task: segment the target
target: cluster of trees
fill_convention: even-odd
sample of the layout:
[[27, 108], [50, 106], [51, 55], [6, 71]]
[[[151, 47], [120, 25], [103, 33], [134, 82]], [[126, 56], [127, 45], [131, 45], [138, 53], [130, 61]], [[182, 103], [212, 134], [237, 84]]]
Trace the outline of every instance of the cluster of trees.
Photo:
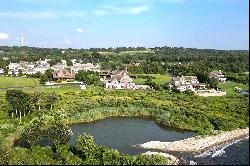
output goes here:
[[53, 107], [53, 105], [58, 98], [58, 95], [54, 94], [56, 93], [47, 94], [39, 92], [35, 92], [30, 94], [28, 93], [22, 92], [22, 90], [7, 90], [6, 95], [6, 100], [8, 104], [8, 111], [11, 116], [12, 117], [16, 116], [15, 117], [19, 118], [20, 122], [21, 122], [23, 115], [24, 117], [28, 114], [36, 110], [45, 109], [52, 109]]
[[121, 154], [116, 150], [110, 149], [104, 146], [97, 145], [95, 144], [92, 136], [84, 134], [84, 135], [79, 136], [75, 146], [70, 148], [68, 144], [61, 144], [51, 148], [51, 147], [32, 146], [29, 148], [14, 147], [9, 153], [9, 155], [2, 159], [1, 163], [5, 165], [164, 165], [168, 163], [168, 161], [165, 157], [158, 155], [146, 155], [140, 154], [132, 156], [125, 154]]
[[[0, 151], [0, 164], [3, 165], [62, 165], [152, 165], [167, 164], [169, 160], [162, 156], [156, 155], [146, 155], [140, 154], [132, 156], [125, 154], [121, 154], [116, 150], [110, 149], [106, 147], [95, 144], [93, 136], [86, 134], [80, 135], [77, 140], [74, 146], [69, 146], [68, 143], [72, 134], [70, 127], [66, 125], [62, 117], [58, 113], [58, 115], [51, 113], [49, 114], [44, 114], [39, 117], [36, 117], [27, 124], [22, 131], [21, 135], [17, 141], [20, 144], [16, 144], [5, 152]], [[45, 139], [53, 143], [49, 146], [42, 146], [39, 142]]]
[[76, 74], [75, 79], [79, 81], [83, 81], [87, 83], [88, 85], [93, 84], [97, 85], [101, 85], [102, 82], [100, 80], [99, 74], [98, 72], [90, 71], [85, 71], [81, 70]]

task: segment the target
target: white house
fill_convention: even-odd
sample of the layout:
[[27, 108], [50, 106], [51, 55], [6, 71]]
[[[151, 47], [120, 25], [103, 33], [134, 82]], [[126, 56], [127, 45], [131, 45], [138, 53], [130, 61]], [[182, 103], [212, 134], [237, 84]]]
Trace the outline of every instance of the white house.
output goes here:
[[19, 64], [19, 66], [24, 66], [30, 68], [34, 68], [36, 66], [34, 65], [36, 64], [23, 61], [20, 61]]
[[8, 65], [8, 69], [12, 69], [12, 70], [16, 69], [19, 65], [18, 63], [11, 63]]
[[73, 66], [71, 66], [71, 70], [75, 72], [76, 73], [78, 73], [79, 70], [88, 71], [100, 72], [101, 67], [100, 66], [99, 64], [93, 65], [95, 64], [89, 63], [85, 64], [77, 63], [73, 63]]
[[135, 87], [135, 83], [131, 83], [134, 81], [133, 80], [129, 75], [127, 69], [127, 68], [124, 70], [120, 70], [111, 72], [111, 73], [110, 77], [106, 77], [105, 81], [104, 79], [105, 84], [105, 88], [110, 89], [133, 89]]
[[196, 76], [183, 76], [179, 77], [179, 76], [177, 77], [173, 77], [170, 82], [169, 87], [172, 89], [178, 90], [182, 92], [186, 90], [190, 90], [195, 91], [198, 87], [198, 89], [202, 89], [203, 87], [203, 90], [206, 86], [205, 84], [199, 83], [199, 82]]
[[36, 65], [37, 67], [40, 66], [38, 67], [43, 66], [50, 67], [50, 64], [49, 64], [47, 59], [43, 60], [40, 60], [36, 62]]
[[133, 80], [130, 76], [126, 75], [113, 75], [112, 77], [111, 75], [111, 80], [105, 80], [105, 87], [108, 89], [132, 89], [135, 85], [136, 84], [132, 83]]
[[0, 70], [0, 74], [4, 74], [4, 71], [1, 67]]
[[22, 70], [22, 74], [35, 74], [36, 72], [33, 68], [30, 68]]
[[62, 70], [67, 68], [68, 66], [67, 65], [62, 63], [59, 63], [55, 65], [50, 67], [51, 69], [56, 70]]
[[216, 78], [219, 82], [223, 83], [226, 82], [227, 79], [224, 75], [221, 70], [217, 71], [214, 71], [209, 73], [209, 77], [212, 78]]
[[38, 66], [34, 68], [35, 72], [38, 73], [36, 72], [41, 72], [42, 74], [46, 73], [44, 72], [50, 68], [51, 67], [43, 66]]
[[67, 61], [65, 60], [61, 60], [62, 64], [67, 64]]
[[19, 74], [18, 70], [12, 69], [8, 69], [8, 74], [11, 75], [15, 75]]

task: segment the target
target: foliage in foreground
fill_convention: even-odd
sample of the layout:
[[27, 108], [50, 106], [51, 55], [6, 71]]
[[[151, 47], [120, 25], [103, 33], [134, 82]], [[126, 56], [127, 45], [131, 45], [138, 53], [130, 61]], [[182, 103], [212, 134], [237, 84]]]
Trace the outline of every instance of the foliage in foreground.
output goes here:
[[[51, 164], [89, 164], [94, 163], [98, 164], [106, 162], [110, 164], [114, 163], [141, 164], [159, 164], [162, 160], [155, 158], [151, 160], [148, 156], [137, 155], [135, 156], [121, 155], [116, 151], [92, 144], [90, 145], [96, 149], [88, 148], [90, 141], [82, 148], [78, 143], [75, 148], [67, 147], [66, 144], [70, 137], [70, 131], [66, 124], [85, 122], [89, 122], [113, 116], [126, 116], [149, 117], [153, 119], [157, 122], [164, 125], [194, 131], [200, 134], [205, 134], [210, 133], [213, 129], [220, 130], [231, 130], [237, 128], [244, 128], [249, 126], [249, 98], [239, 94], [231, 94], [221, 97], [208, 97], [206, 98], [195, 96], [191, 94], [179, 94], [167, 91], [143, 91], [121, 90], [106, 90], [94, 88], [81, 91], [78, 90], [56, 91], [56, 93], [48, 92], [32, 92], [8, 91], [14, 99], [18, 99], [18, 95], [27, 97], [29, 101], [33, 101], [34, 108], [22, 118], [22, 122], [11, 116], [9, 110], [15, 108], [22, 110], [22, 107], [6, 101], [6, 96], [2, 95], [0, 99], [0, 125], [0, 154], [1, 164], [27, 163], [46, 164], [44, 160], [48, 161]], [[53, 142], [54, 147], [41, 147], [36, 143], [45, 137], [49, 139]], [[30, 144], [29, 148], [12, 147], [16, 140], [21, 140], [26, 141]], [[42, 155], [41, 160], [36, 158], [37, 154]], [[91, 140], [91, 138], [84, 136], [84, 140]], [[35, 156], [24, 161], [27, 156]], [[50, 158], [46, 159], [48, 153]], [[24, 111], [29, 110], [25, 108]]]
[[116, 150], [110, 149], [106, 147], [95, 144], [92, 136], [85, 134], [79, 136], [77, 141], [74, 147], [71, 147], [67, 144], [59, 144], [53, 147], [31, 146], [30, 148], [26, 148], [16, 147], [11, 149], [9, 153], [6, 157], [2, 162], [3, 164], [14, 165], [75, 165], [152, 165], [167, 164], [169, 160], [164, 157], [159, 155], [148, 155], [140, 154], [132, 156], [126, 154], [122, 155]]

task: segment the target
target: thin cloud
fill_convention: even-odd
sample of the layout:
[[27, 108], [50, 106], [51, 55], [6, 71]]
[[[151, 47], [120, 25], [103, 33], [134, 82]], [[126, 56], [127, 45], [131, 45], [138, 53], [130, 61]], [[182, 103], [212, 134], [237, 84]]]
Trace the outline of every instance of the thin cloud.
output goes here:
[[2, 17], [11, 18], [51, 18], [56, 16], [57, 14], [53, 12], [43, 11], [39, 11], [35, 12], [0, 12], [0, 16]]
[[0, 40], [5, 40], [9, 38], [9, 34], [1, 32], [0, 33]]
[[139, 14], [148, 10], [149, 10], [149, 6], [147, 5], [139, 5], [141, 6], [128, 7], [124, 7], [110, 6], [106, 6], [105, 8], [107, 12], [108, 9], [109, 13], [117, 13], [126, 14], [130, 14], [134, 15], [135, 14]]
[[88, 31], [82, 28], [77, 28], [76, 31], [82, 33], [86, 33]]
[[0, 12], [0, 17], [7, 18], [19, 18], [28, 19], [45, 18], [51, 18], [68, 17], [80, 18], [84, 18], [86, 17], [86, 13], [79, 11], [71, 10], [67, 11], [63, 11], [57, 10], [59, 11], [32, 11], [14, 12]]
[[106, 10], [97, 10], [93, 13], [97, 16], [103, 16], [108, 14], [108, 11]]
[[134, 7], [127, 10], [128, 13], [133, 14], [138, 14], [145, 11], [149, 9], [149, 7], [147, 6], [137, 6], [139, 7]]

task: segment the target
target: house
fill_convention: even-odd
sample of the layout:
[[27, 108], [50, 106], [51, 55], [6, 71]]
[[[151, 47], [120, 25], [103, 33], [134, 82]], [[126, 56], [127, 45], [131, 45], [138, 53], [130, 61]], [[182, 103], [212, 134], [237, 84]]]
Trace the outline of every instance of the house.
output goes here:
[[100, 72], [100, 70], [101, 68], [99, 64], [94, 65], [93, 63], [88, 63], [84, 64], [78, 63], [73, 63], [73, 66], [71, 66], [71, 70], [72, 70], [76, 73], [78, 73], [79, 70], [88, 71]]
[[11, 63], [11, 61], [7, 68], [12, 70], [16, 69], [19, 65], [18, 63]]
[[0, 73], [1, 75], [4, 74], [4, 71], [1, 67], [0, 69]]
[[55, 65], [50, 67], [52, 69], [56, 71], [57, 70], [62, 70], [67, 68], [68, 66], [67, 65], [62, 63], [59, 63]]
[[71, 80], [75, 79], [75, 73], [71, 71], [67, 70], [58, 70], [53, 73], [53, 78], [56, 80]]
[[226, 82], [227, 78], [225, 78], [225, 77], [221, 70], [217, 71], [214, 71], [209, 73], [209, 77], [212, 78], [216, 78], [219, 82], [223, 83]]
[[15, 75], [19, 74], [18, 70], [12, 69], [8, 69], [8, 74], [11, 75]]
[[23, 66], [29, 68], [34, 68], [35, 66], [35, 64], [33, 63], [26, 62], [24, 61], [20, 61], [19, 64], [19, 66]]
[[135, 85], [136, 84], [132, 83], [133, 79], [127, 75], [112, 75], [110, 80], [106, 80], [105, 83], [105, 87], [109, 89], [130, 89], [134, 87]]
[[100, 77], [102, 81], [109, 80], [111, 79], [112, 72], [109, 70], [100, 70], [99, 74], [99, 78]]
[[67, 64], [67, 61], [65, 60], [61, 60], [61, 61], [63, 64]]
[[42, 67], [40, 66], [45, 67], [50, 67], [50, 64], [49, 64], [47, 59], [43, 60], [36, 61], [36, 67], [39, 67], [37, 66]]
[[8, 74], [13, 75], [11, 74], [15, 75], [20, 73], [18, 72], [21, 71], [23, 75], [24, 74], [34, 74], [37, 72], [34, 70], [35, 64], [23, 61], [18, 62], [20, 63], [10, 63], [7, 68], [8, 68]]
[[179, 76], [177, 77], [173, 77], [170, 82], [169, 87], [171, 89], [173, 89], [178, 90], [182, 92], [186, 90], [190, 90], [195, 91], [197, 89], [205, 89], [206, 85], [202, 83], [199, 83], [199, 82], [196, 76], [183, 76], [179, 77]]
[[35, 74], [37, 72], [32, 68], [24, 68], [26, 69], [22, 70], [22, 74], [27, 74], [32, 75], [30, 74]]
[[131, 82], [133, 82], [133, 80], [129, 75], [128, 70], [127, 72], [127, 68], [124, 70], [117, 70], [110, 73], [107, 73], [110, 75], [106, 75], [109, 77], [106, 77], [105, 82], [105, 87], [109, 89], [133, 89], [135, 85], [136, 84]]
[[43, 74], [46, 73], [44, 72], [50, 68], [51, 67], [45, 66], [38, 66], [34, 68], [34, 69], [36, 73], [39, 72]]

